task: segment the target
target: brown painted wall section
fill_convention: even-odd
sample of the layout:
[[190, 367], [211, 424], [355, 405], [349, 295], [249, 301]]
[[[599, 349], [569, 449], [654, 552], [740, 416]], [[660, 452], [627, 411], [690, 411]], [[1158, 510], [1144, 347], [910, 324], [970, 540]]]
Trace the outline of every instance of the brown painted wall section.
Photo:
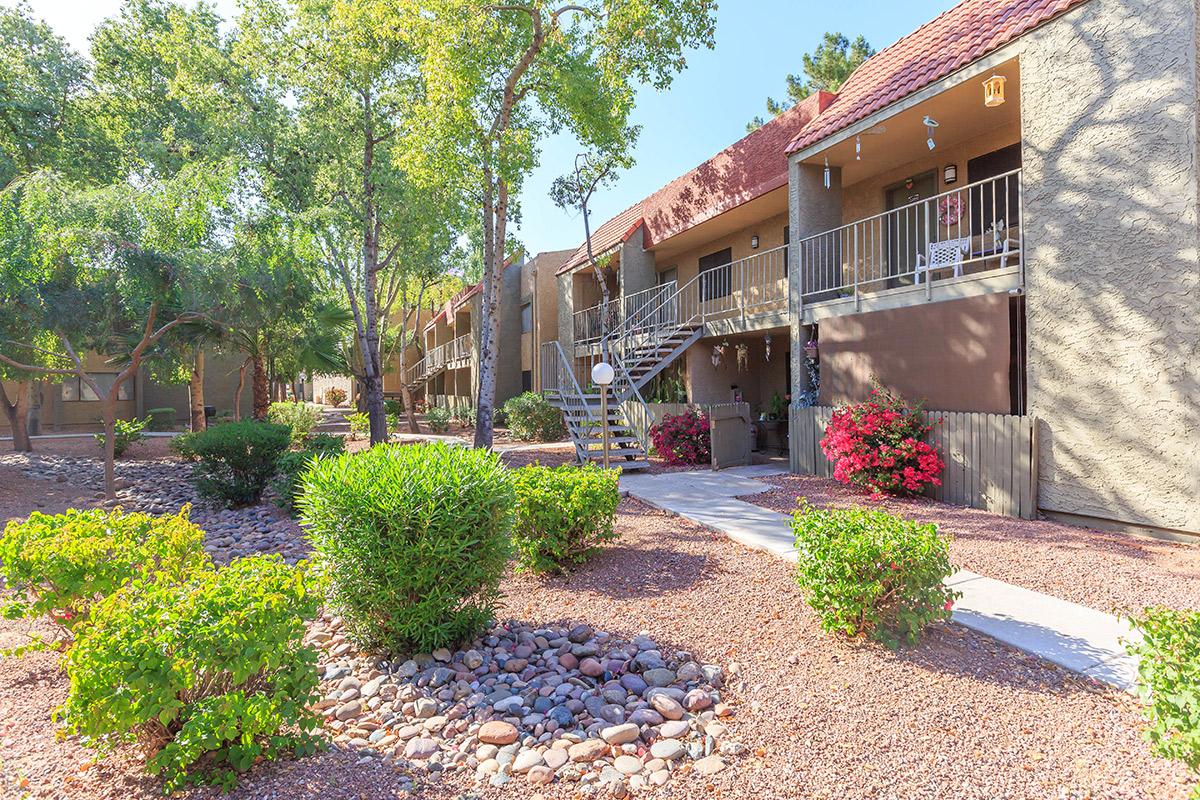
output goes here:
[[1009, 298], [1001, 293], [907, 308], [873, 312], [828, 319], [820, 323], [821, 405], [836, 405], [865, 399], [870, 391], [872, 376], [914, 400], [924, 400], [927, 406], [941, 410], [1010, 413], [1010, 341]]

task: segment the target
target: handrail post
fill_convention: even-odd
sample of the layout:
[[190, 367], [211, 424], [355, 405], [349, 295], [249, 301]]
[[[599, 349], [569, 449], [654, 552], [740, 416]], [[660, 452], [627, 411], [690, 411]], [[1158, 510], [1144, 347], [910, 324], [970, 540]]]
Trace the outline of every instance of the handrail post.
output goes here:
[[[929, 246], [932, 242], [931, 235], [931, 216], [936, 213], [937, 203], [933, 202], [931, 207], [930, 201], [926, 201], [926, 205], [924, 217], [925, 233], [925, 249], [927, 254], [929, 251]], [[925, 290], [927, 302], [932, 299], [932, 283], [933, 273], [930, 267], [933, 265], [926, 263], [926, 272]]]
[[855, 311], [861, 310], [861, 297], [859, 289], [859, 249], [858, 245], [859, 229], [856, 225], [852, 230], [853, 234], [852, 255], [852, 260], [854, 275], [854, 281], [853, 288], [855, 303]]

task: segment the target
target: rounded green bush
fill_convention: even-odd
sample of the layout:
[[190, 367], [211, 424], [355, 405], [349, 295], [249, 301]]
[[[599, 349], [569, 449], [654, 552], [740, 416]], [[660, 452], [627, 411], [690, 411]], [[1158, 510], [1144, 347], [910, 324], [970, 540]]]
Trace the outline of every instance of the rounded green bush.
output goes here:
[[539, 394], [532, 392], [525, 392], [507, 401], [502, 408], [510, 432], [514, 438], [524, 441], [557, 441], [563, 438], [566, 432], [562, 412], [554, 407]]
[[412, 648], [426, 650], [461, 642], [480, 632], [491, 619], [508, 556], [514, 497], [510, 476], [493, 452], [437, 444], [381, 445], [364, 452], [318, 460], [302, 478], [303, 490], [298, 504], [318, 561], [329, 581], [331, 607], [344, 617], [349, 635], [360, 647], [394, 654]]
[[825, 630], [850, 636], [869, 635], [893, 647], [902, 642], [915, 643], [922, 629], [931, 622], [950, 618], [953, 600], [960, 595], [944, 586], [943, 580], [953, 573], [947, 540], [939, 535], [935, 525], [904, 519], [882, 511], [872, 511], [857, 507], [846, 509], [816, 509], [802, 500], [792, 522], [797, 552], [797, 579]]
[[172, 441], [171, 447], [183, 457], [194, 460], [193, 479], [198, 492], [203, 496], [219, 500], [233, 506], [256, 503], [275, 474], [280, 456], [287, 451], [291, 440], [291, 429], [285, 425], [248, 420], [220, 425], [198, 432], [181, 435]]
[[269, 407], [268, 416], [269, 422], [288, 426], [291, 432], [291, 442], [293, 446], [300, 446], [308, 439], [312, 431], [321, 421], [323, 414], [323, 410], [320, 406], [304, 402], [285, 402], [273, 402]]
[[519, 569], [541, 573], [558, 572], [587, 560], [600, 544], [616, 539], [614, 524], [616, 507], [619, 501], [618, 470], [607, 470], [591, 464], [582, 466], [566, 465], [555, 467], [529, 466], [513, 471], [513, 480], [517, 501], [513, 540], [517, 552]]
[[[185, 506], [177, 515], [159, 516], [98, 509], [72, 510], [56, 516], [34, 512], [28, 519], [8, 522], [0, 539], [0, 575], [11, 592], [6, 602], [0, 605], [6, 619], [48, 616], [66, 638], [74, 628], [88, 618], [92, 606], [138, 576], [157, 574], [172, 580], [211, 563], [204, 549], [204, 532], [189, 521], [189, 508]], [[32, 650], [44, 645], [36, 638]]]
[[60, 714], [68, 733], [82, 736], [87, 743], [104, 751], [135, 736], [149, 752], [148, 771], [162, 776], [167, 794], [190, 783], [211, 782], [232, 789], [237, 775], [261, 759], [272, 759], [282, 754], [311, 752], [319, 744], [320, 717], [309, 708], [320, 699], [316, 652], [303, 644], [305, 621], [316, 615], [322, 594], [303, 566], [291, 567], [275, 556], [238, 559], [225, 568], [197, 570], [182, 581], [138, 579], [98, 605], [63, 662], [71, 688]]

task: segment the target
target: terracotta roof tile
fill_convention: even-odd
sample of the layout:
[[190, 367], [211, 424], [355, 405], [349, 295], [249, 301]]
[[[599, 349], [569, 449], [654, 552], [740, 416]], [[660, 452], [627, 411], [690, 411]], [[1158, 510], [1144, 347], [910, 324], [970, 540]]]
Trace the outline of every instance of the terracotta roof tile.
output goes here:
[[1001, 48], [1030, 30], [1087, 0], [965, 0], [880, 52], [860, 66], [845, 83], [827, 110], [794, 137], [786, 149], [788, 153], [799, 151], [944, 78], [961, 68]]
[[[604, 223], [592, 233], [592, 242], [593, 252], [597, 257], [608, 252], [629, 239], [643, 222], [643, 202], [639, 201]], [[585, 241], [559, 269], [557, 275], [570, 271], [587, 262], [587, 250]]]

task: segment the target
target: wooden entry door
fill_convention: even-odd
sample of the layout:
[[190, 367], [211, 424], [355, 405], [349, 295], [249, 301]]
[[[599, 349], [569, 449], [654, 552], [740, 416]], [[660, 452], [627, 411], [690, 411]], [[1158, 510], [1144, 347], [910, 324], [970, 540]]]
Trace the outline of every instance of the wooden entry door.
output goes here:
[[711, 444], [711, 457], [712, 469], [717, 470], [730, 467], [747, 465], [751, 464], [751, 418], [749, 403], [732, 403], [712, 406], [709, 411]]
[[888, 250], [887, 276], [886, 287], [913, 284], [917, 254], [926, 252], [929, 231], [935, 220], [927, 220], [930, 203], [921, 203], [937, 193], [936, 172], [930, 171], [903, 183], [886, 189], [886, 207], [888, 211], [901, 210], [887, 216], [886, 223]]

